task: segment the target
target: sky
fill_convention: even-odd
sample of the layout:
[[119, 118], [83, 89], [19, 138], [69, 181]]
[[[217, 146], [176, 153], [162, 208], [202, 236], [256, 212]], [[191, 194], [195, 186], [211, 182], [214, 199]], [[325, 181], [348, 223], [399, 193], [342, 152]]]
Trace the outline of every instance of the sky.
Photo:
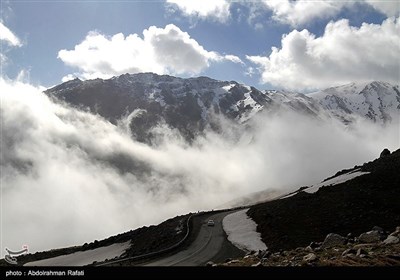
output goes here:
[[221, 80], [235, 80], [261, 89], [280, 88], [304, 92], [355, 81], [380, 80], [398, 82], [400, 74], [399, 64], [400, 40], [399, 1], [374, 1], [370, 0], [350, 1], [262, 1], [192, 0], [124, 1], [45, 1], [16, 0], [1, 2], [1, 15], [0, 20], [2, 76], [12, 79], [20, 75], [33, 84], [49, 87], [76, 77], [83, 79], [106, 78], [126, 73], [152, 72], [183, 77], [206, 76]]

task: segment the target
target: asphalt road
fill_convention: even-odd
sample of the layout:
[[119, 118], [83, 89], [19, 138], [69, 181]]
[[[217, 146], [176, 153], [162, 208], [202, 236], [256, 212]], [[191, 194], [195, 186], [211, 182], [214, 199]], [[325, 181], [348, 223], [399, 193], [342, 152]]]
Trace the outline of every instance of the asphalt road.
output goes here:
[[[222, 221], [224, 217], [233, 212], [224, 212], [222, 213], [215, 214], [202, 220], [202, 224], [197, 238], [185, 249], [173, 255], [162, 258], [157, 260], [153, 260], [141, 265], [146, 266], [200, 266], [204, 265], [209, 261], [214, 259], [224, 248], [223, 244], [228, 242], [225, 237], [226, 236], [222, 226]], [[206, 222], [210, 219], [214, 220], [216, 226], [208, 226]]]

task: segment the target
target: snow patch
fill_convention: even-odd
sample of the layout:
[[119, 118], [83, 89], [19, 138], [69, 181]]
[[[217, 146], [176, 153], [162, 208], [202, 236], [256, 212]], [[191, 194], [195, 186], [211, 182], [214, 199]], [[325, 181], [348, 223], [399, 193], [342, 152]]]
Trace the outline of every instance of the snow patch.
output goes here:
[[245, 213], [249, 210], [248, 208], [228, 215], [223, 219], [223, 228], [228, 236], [228, 240], [233, 244], [240, 249], [247, 251], [251, 251], [266, 250], [267, 246], [262, 242], [260, 233], [256, 232], [257, 224]]
[[110, 260], [121, 256], [130, 246], [130, 241], [123, 243], [118, 243], [108, 246], [98, 248], [91, 250], [81, 251], [66, 255], [62, 255], [57, 257], [26, 263], [25, 266], [82, 266], [91, 264], [95, 261], [100, 262], [105, 261], [106, 259]]
[[314, 193], [320, 188], [323, 186], [331, 186], [343, 183], [350, 180], [362, 175], [367, 174], [369, 174], [369, 172], [363, 172], [358, 170], [360, 169], [358, 169], [354, 171], [349, 173], [343, 174], [341, 175], [328, 180], [312, 186], [309, 188], [305, 190], [305, 192], [310, 193]]
[[227, 85], [222, 87], [222, 88], [225, 92], [229, 92], [230, 89], [236, 85], [234, 84], [231, 84]]
[[207, 109], [203, 102], [203, 101], [198, 98], [197, 97], [197, 102], [201, 109], [202, 110], [201, 115], [202, 120], [206, 121], [207, 119]]

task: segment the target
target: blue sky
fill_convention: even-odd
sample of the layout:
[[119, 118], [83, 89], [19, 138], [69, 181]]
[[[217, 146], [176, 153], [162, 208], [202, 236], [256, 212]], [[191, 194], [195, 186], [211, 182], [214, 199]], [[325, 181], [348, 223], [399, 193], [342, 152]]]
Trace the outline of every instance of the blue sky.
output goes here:
[[[325, 1], [271, 1], [233, 2], [222, 0], [202, 1], [169, 1], [1, 1], [1, 23], [18, 38], [21, 44], [17, 46], [2, 36], [2, 75], [14, 79], [22, 69], [31, 83], [50, 86], [72, 77], [89, 78], [106, 78], [128, 72], [148, 71], [185, 77], [204, 75], [223, 80], [234, 80], [261, 88], [284, 88], [292, 90], [310, 90], [353, 81], [375, 80], [399, 81], [399, 61], [400, 54], [399, 1], [353, 1], [349, 2]], [[123, 33], [123, 38], [109, 44], [113, 35]], [[126, 38], [131, 34], [137, 34], [137, 39], [130, 41]], [[148, 30], [148, 38], [144, 39], [143, 30]], [[329, 36], [324, 35], [326, 27], [331, 31]], [[271, 53], [271, 47], [276, 47], [276, 54]]]

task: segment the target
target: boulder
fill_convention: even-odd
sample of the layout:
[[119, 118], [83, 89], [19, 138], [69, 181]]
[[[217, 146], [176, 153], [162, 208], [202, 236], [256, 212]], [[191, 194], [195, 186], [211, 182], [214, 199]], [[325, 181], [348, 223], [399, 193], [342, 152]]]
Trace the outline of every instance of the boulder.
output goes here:
[[364, 243], [375, 243], [381, 241], [382, 238], [383, 240], [383, 236], [382, 233], [376, 230], [374, 230], [364, 233], [362, 233], [359, 237], [359, 242]]
[[399, 243], [400, 239], [398, 237], [390, 235], [390, 236], [387, 237], [383, 242], [383, 243], [387, 245], [391, 244], [395, 244]]
[[380, 157], [381, 158], [385, 157], [391, 154], [391, 152], [386, 148], [381, 152]]
[[314, 261], [318, 258], [317, 257], [314, 253], [311, 253], [307, 254], [307, 255], [303, 257], [303, 261], [308, 262]]
[[372, 231], [378, 231], [380, 233], [384, 233], [384, 232], [383, 228], [382, 228], [378, 226], [374, 226], [372, 229]]
[[347, 250], [343, 251], [342, 255], [343, 257], [348, 255], [355, 254], [358, 252], [354, 249], [352, 248], [348, 248], [350, 249], [345, 249]]
[[361, 257], [361, 255], [366, 255], [369, 253], [367, 251], [362, 248], [359, 248], [357, 251], [356, 256]]
[[394, 236], [400, 238], [400, 227], [396, 227], [396, 230], [394, 232], [390, 233], [390, 236]]
[[321, 246], [322, 248], [326, 248], [343, 245], [346, 244], [347, 239], [342, 236], [334, 233], [331, 233], [327, 235], [324, 241]]

